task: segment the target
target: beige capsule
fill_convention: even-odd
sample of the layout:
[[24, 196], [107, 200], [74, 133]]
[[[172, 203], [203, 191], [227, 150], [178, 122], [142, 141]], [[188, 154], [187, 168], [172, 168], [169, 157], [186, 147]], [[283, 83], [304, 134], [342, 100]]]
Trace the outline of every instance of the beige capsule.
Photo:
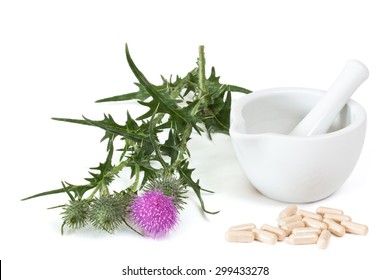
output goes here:
[[307, 211], [300, 209], [299, 208], [298, 213], [299, 215], [303, 217], [306, 217], [318, 220], [322, 220], [322, 216], [319, 214]]
[[283, 218], [294, 215], [296, 214], [297, 210], [298, 209], [296, 205], [288, 205], [284, 210], [280, 212], [279, 217], [279, 218]]
[[229, 231], [251, 231], [256, 228], [256, 225], [253, 223], [245, 223], [247, 224], [242, 224], [233, 226], [229, 228]]
[[296, 228], [304, 227], [305, 225], [303, 221], [297, 221], [290, 223], [289, 223], [281, 226], [279, 227], [285, 231], [287, 236], [290, 235], [293, 229]]
[[226, 241], [230, 242], [247, 243], [254, 241], [254, 233], [251, 231], [228, 231], [225, 233], [225, 237]]
[[316, 233], [318, 235], [320, 234], [322, 230], [320, 228], [314, 227], [304, 227], [300, 228], [295, 228], [292, 230], [292, 234], [296, 234], [309, 233]]
[[325, 214], [324, 214], [323, 218], [326, 219], [330, 219], [336, 221], [334, 222], [349, 221], [353, 220], [350, 218], [352, 217], [342, 214], [337, 214], [327, 213]]
[[277, 239], [278, 239], [276, 234], [264, 230], [258, 229], [253, 229], [252, 231], [254, 234], [254, 239], [268, 244], [274, 245], [277, 241]]
[[331, 219], [324, 219], [323, 222], [325, 222], [328, 226], [328, 230], [333, 234], [339, 237], [340, 237], [344, 236], [345, 232], [345, 227], [339, 224], [338, 223]]
[[322, 249], [326, 249], [329, 243], [330, 237], [331, 239], [331, 234], [329, 230], [323, 230], [320, 235], [317, 241], [317, 244], [318, 248]]
[[335, 214], [344, 214], [343, 211], [343, 210], [335, 208], [325, 207], [318, 207], [316, 211], [317, 214], [323, 215], [328, 213]]
[[341, 225], [345, 227], [346, 232], [361, 235], [366, 235], [368, 232], [368, 227], [365, 225], [349, 221], [343, 221], [342, 220]]
[[303, 233], [299, 234], [291, 234], [288, 238], [288, 243], [294, 245], [315, 244], [316, 243], [318, 239], [318, 235], [315, 233]]
[[263, 224], [261, 227], [261, 229], [272, 233], [277, 235], [278, 241], [282, 241], [284, 240], [286, 236], [286, 232], [280, 228], [272, 226], [267, 224]]
[[283, 225], [297, 221], [298, 221], [302, 220], [302, 216], [295, 214], [296, 215], [289, 216], [282, 218], [279, 219], [278, 223], [280, 226]]
[[327, 224], [324, 223], [324, 222], [310, 218], [306, 217], [302, 219], [302, 220], [307, 227], [316, 227], [321, 229], [322, 230], [328, 229], [327, 228]]

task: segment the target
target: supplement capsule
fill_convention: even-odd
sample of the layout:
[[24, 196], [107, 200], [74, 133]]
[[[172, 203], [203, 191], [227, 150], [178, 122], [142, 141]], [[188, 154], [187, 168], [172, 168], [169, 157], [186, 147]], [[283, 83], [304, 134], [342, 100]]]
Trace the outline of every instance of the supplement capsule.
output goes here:
[[328, 213], [324, 214], [323, 218], [326, 219], [330, 219], [336, 222], [347, 221], [351, 221], [351, 217], [346, 215], [341, 214], [337, 214]]
[[322, 230], [320, 228], [314, 227], [304, 227], [300, 228], [295, 228], [292, 230], [292, 234], [296, 234], [311, 233], [316, 233], [318, 235], [320, 234]]
[[284, 230], [285, 231], [287, 236], [290, 235], [293, 229], [296, 228], [304, 227], [305, 225], [303, 221], [296, 221], [294, 222], [280, 226], [280, 228]]
[[286, 232], [283, 230], [277, 227], [272, 226], [267, 224], [263, 224], [261, 227], [262, 230], [270, 232], [276, 235], [278, 239], [278, 241], [282, 241], [284, 240], [286, 236]]
[[251, 231], [256, 228], [256, 225], [253, 223], [245, 223], [247, 224], [242, 224], [233, 226], [229, 228], [229, 231]]
[[342, 215], [343, 213], [343, 211], [339, 209], [326, 207], [318, 207], [316, 211], [317, 214], [319, 214], [323, 215], [329, 213], [334, 214], [338, 214]]
[[321, 221], [322, 220], [322, 216], [319, 214], [303, 210], [299, 209], [298, 212], [299, 215], [303, 217], [306, 217]]
[[297, 210], [297, 206], [295, 205], [288, 205], [284, 210], [280, 212], [279, 217], [279, 218], [283, 218], [294, 215], [295, 213], [296, 215]]
[[321, 229], [322, 230], [328, 229], [327, 228], [327, 224], [324, 223], [324, 222], [310, 218], [306, 217], [302, 219], [302, 220], [307, 227], [316, 227]]
[[225, 239], [229, 242], [248, 243], [254, 241], [254, 233], [251, 231], [227, 231], [225, 234]]
[[254, 234], [254, 239], [259, 241], [273, 245], [277, 242], [277, 238], [276, 234], [264, 230], [258, 229], [253, 229], [252, 231]]
[[326, 249], [329, 243], [329, 242], [331, 235], [330, 231], [327, 230], [323, 230], [320, 235], [317, 241], [317, 244], [318, 248], [322, 249]]
[[288, 241], [290, 244], [295, 245], [314, 244], [316, 243], [318, 239], [318, 235], [315, 233], [303, 233], [301, 234], [293, 234], [289, 236]]
[[283, 225], [297, 221], [298, 221], [302, 220], [302, 216], [295, 214], [296, 215], [289, 216], [282, 218], [280, 218], [278, 223], [280, 226]]
[[366, 235], [368, 232], [368, 227], [365, 225], [349, 221], [343, 221], [342, 220], [341, 225], [345, 227], [346, 232], [361, 235]]
[[345, 227], [339, 224], [333, 220], [331, 219], [324, 219], [323, 222], [325, 222], [328, 226], [328, 230], [335, 235], [339, 237], [340, 237], [344, 236], [345, 232]]

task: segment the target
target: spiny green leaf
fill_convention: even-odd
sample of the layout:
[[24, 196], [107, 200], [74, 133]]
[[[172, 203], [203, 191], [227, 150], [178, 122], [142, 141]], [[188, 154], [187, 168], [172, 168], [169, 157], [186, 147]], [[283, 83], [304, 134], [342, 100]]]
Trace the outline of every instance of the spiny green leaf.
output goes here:
[[81, 119], [77, 119], [63, 118], [59, 118], [53, 117], [52, 120], [60, 121], [65, 122], [80, 124], [85, 125], [91, 125], [90, 123], [85, 120]]
[[130, 128], [125, 125], [120, 125], [115, 122], [111, 115], [106, 115], [105, 113], [103, 120], [99, 121], [92, 120], [85, 117], [84, 116], [84, 120], [90, 125], [93, 126], [98, 127], [113, 134], [122, 136], [127, 138], [138, 143], [144, 141], [148, 141], [148, 135], [141, 130], [135, 129], [134, 128], [134, 122], [128, 120], [127, 123], [131, 124]]
[[[109, 102], [128, 101], [132, 100], [143, 101], [152, 96], [149, 93], [142, 84], [138, 83], [133, 83], [140, 89], [134, 92], [113, 96], [95, 101], [97, 103]], [[161, 76], [163, 83], [162, 85], [153, 85], [156, 90], [162, 94], [167, 93], [165, 92], [170, 92], [170, 98], [177, 98], [181, 92], [182, 88], [186, 87], [186, 78], [183, 79], [176, 75], [176, 80], [173, 82]]]
[[142, 180], [140, 184], [141, 188], [145, 185], [146, 182], [154, 178], [159, 174], [160, 174], [160, 169], [153, 167], [151, 163], [155, 160], [155, 159], [154, 155], [146, 155], [143, 149], [139, 149], [136, 153], [133, 153], [130, 157], [129, 155], [128, 167], [130, 167], [132, 171], [131, 174], [131, 178], [132, 178], [138, 174], [135, 173], [139, 172], [142, 173]]
[[100, 183], [102, 182], [103, 184], [107, 186], [111, 184], [118, 172], [114, 169], [112, 163], [112, 159], [114, 151], [114, 147], [113, 143], [114, 137], [109, 140], [108, 147], [108, 153], [106, 159], [104, 163], [100, 163], [99, 166], [91, 168], [91, 170], [96, 171], [97, 169], [98, 173], [93, 172], [89, 172], [92, 177], [93, 178], [86, 178], [85, 180], [89, 182], [91, 185], [96, 186]]
[[[84, 185], [73, 185], [69, 183], [65, 182], [64, 182], [67, 186], [67, 190], [76, 194], [80, 197], [81, 196], [87, 191], [93, 188], [94, 187], [88, 184]], [[23, 200], [27, 200], [43, 196], [57, 194], [66, 192], [64, 188], [58, 188], [60, 189], [56, 189], [39, 193], [22, 199]]]
[[[74, 123], [83, 125], [94, 126], [96, 127], [96, 125], [85, 119], [79, 119], [61, 118], [52, 118], [53, 120], [65, 122]], [[107, 139], [109, 139], [116, 136], [117, 135], [107, 130], [105, 134], [100, 141], [102, 142]]]
[[207, 213], [212, 214], [216, 214], [220, 211], [216, 211], [212, 212], [205, 209], [205, 205], [202, 196], [201, 191], [212, 192], [204, 189], [200, 187], [199, 183], [199, 179], [195, 182], [192, 178], [193, 169], [188, 168], [189, 162], [184, 160], [178, 169], [178, 170], [180, 177], [187, 185], [191, 187], [197, 196], [200, 202], [202, 210]]
[[208, 115], [204, 115], [204, 122], [207, 129], [208, 135], [211, 140], [211, 133], [222, 133], [227, 134], [229, 133], [230, 121], [231, 99], [231, 93], [227, 91], [226, 97], [227, 96], [225, 101], [221, 100], [223, 99], [215, 100], [213, 104], [209, 105]]
[[61, 182], [62, 185], [65, 191], [68, 195], [69, 196], [71, 201], [75, 201], [75, 198], [74, 197], [67, 188], [67, 187], [64, 182]]
[[171, 161], [171, 165], [176, 161], [179, 153], [179, 151], [178, 147], [180, 143], [180, 139], [178, 134], [176, 134], [171, 128], [169, 131], [167, 140], [163, 143], [165, 144], [161, 146], [161, 150], [162, 154], [167, 156], [170, 157]]
[[215, 67], [212, 67], [211, 69], [211, 73], [209, 77], [206, 81], [206, 84], [208, 88], [212, 91], [213, 89], [218, 88], [222, 85], [224, 85], [228, 86], [230, 92], [238, 92], [247, 94], [252, 92], [252, 91], [245, 88], [233, 85], [225, 84], [221, 84], [219, 80], [220, 80], [220, 76], [216, 76], [216, 72]]
[[159, 161], [162, 166], [164, 170], [167, 170], [167, 165], [162, 156], [161, 153], [158, 137], [154, 127], [156, 127], [155, 123], [155, 119], [156, 113], [158, 110], [158, 105], [156, 109], [156, 110], [153, 114], [150, 120], [149, 125], [149, 139], [154, 149], [156, 155], [156, 159]]
[[[148, 92], [139, 84], [135, 83], [139, 88], [139, 91], [114, 96], [97, 100], [96, 103], [111, 102], [123, 101], [136, 100], [140, 100], [142, 101], [146, 99], [150, 96]], [[157, 90], [165, 90], [165, 86], [159, 86], [158, 85]]]
[[190, 123], [195, 130], [199, 130], [197, 124], [199, 120], [193, 115], [187, 113], [182, 110], [178, 105], [176, 100], [171, 98], [169, 95], [164, 95], [157, 91], [154, 87], [146, 78], [143, 74], [138, 68], [135, 64], [130, 55], [127, 44], [126, 45], [126, 55], [128, 63], [131, 69], [141, 85], [143, 85], [148, 93], [153, 97], [153, 100], [149, 102], [144, 102], [140, 104], [149, 107], [149, 111], [138, 119], [146, 118], [144, 116], [151, 116], [155, 111], [158, 113], [164, 113], [169, 114], [172, 119], [182, 127], [183, 127], [185, 123]]

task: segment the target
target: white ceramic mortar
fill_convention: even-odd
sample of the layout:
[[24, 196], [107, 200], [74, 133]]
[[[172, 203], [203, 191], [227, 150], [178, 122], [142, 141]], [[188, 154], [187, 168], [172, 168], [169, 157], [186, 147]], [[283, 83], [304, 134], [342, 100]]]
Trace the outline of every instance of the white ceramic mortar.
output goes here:
[[366, 126], [366, 114], [364, 108], [356, 102], [350, 100], [340, 113], [327, 133], [308, 137], [288, 135], [295, 126], [301, 121], [320, 99], [324, 92], [320, 90], [303, 88], [275, 88], [254, 92], [235, 101], [232, 105], [230, 134], [237, 158], [245, 174], [249, 180], [261, 193], [270, 198], [281, 201], [292, 203], [303, 203], [316, 201], [327, 197], [337, 190], [347, 179], [353, 170], [359, 158], [364, 142]]

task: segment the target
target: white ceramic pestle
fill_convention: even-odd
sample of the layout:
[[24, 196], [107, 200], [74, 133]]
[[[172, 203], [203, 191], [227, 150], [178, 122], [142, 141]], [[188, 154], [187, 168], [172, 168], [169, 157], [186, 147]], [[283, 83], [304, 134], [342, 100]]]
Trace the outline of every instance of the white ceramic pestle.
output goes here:
[[311, 136], [326, 133], [329, 128], [336, 117], [352, 95], [361, 84], [368, 78], [369, 74], [367, 67], [362, 63], [356, 60], [349, 60], [346, 64], [338, 78], [315, 106], [290, 133], [290, 135], [299, 136]]

